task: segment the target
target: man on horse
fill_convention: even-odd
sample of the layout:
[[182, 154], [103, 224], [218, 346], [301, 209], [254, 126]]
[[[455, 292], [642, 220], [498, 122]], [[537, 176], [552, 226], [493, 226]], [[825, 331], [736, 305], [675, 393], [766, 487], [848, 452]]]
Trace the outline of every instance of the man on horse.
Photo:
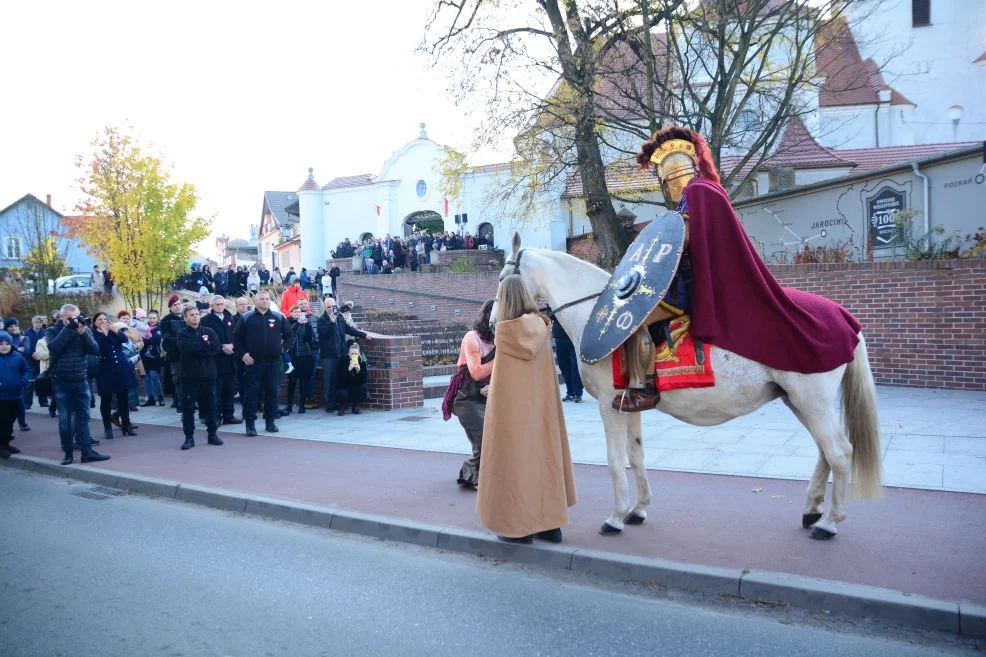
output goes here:
[[[657, 131], [636, 156], [638, 164], [644, 169], [652, 167], [660, 182], [666, 205], [677, 210], [685, 222], [684, 252], [663, 298], [648, 300], [653, 307], [642, 323], [625, 324], [622, 328], [640, 326], [621, 344], [629, 386], [611, 402], [614, 409], [629, 413], [653, 409], [661, 399], [655, 373], [655, 342], [670, 337], [668, 321], [690, 314], [688, 331], [696, 342], [696, 354], [702, 353], [702, 343], [713, 344], [776, 369], [806, 373], [826, 372], [851, 361], [858, 341], [859, 323], [847, 310], [827, 299], [779, 286], [743, 228], [716, 171], [707, 143], [699, 134], [687, 128], [671, 127]], [[583, 357], [592, 340], [588, 332], [583, 338]], [[636, 241], [628, 250], [624, 261], [638, 251]], [[613, 331], [615, 327], [606, 322], [601, 331]]]

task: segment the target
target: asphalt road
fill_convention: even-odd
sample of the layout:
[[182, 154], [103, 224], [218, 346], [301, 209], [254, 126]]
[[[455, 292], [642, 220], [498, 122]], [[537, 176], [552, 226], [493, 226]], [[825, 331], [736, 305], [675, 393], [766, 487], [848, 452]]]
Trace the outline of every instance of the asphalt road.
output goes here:
[[976, 653], [976, 644], [938, 635], [901, 635], [867, 625], [842, 626], [791, 612], [751, 608], [735, 603], [704, 603], [637, 588], [242, 516], [184, 504], [124, 495], [93, 499], [76, 496], [94, 486], [0, 469], [0, 653], [3, 657], [184, 655], [253, 656], [289, 655], [436, 656], [534, 655], [589, 656], [673, 655], [678, 656], [856, 655], [900, 657]]

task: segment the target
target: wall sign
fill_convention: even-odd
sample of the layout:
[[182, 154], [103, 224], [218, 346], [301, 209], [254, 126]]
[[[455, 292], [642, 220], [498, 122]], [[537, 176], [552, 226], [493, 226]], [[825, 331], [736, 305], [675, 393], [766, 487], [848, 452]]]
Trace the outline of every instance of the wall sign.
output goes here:
[[418, 180], [416, 187], [416, 193], [419, 198], [424, 199], [427, 194], [428, 189], [425, 180]]
[[901, 211], [906, 207], [906, 192], [896, 190], [885, 185], [876, 194], [866, 200], [866, 204], [870, 239], [873, 249], [891, 248], [899, 242], [899, 233], [896, 223]]

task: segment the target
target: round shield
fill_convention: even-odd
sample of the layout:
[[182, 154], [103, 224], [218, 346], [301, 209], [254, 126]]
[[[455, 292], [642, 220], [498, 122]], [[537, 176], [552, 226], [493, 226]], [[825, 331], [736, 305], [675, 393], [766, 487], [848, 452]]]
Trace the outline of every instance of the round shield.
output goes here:
[[584, 331], [580, 347], [580, 357], [586, 363], [593, 364], [610, 355], [638, 329], [667, 293], [676, 272], [684, 247], [684, 219], [678, 212], [666, 212], [648, 225], [631, 244], [597, 301]]

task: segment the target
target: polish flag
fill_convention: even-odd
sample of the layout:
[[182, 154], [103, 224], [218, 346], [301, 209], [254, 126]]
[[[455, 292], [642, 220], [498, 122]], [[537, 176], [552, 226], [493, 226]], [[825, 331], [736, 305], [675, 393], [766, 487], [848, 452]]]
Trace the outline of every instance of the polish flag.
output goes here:
[[379, 204], [375, 204], [377, 205], [375, 207], [377, 216], [380, 216], [382, 208], [383, 207]]
[[447, 219], [449, 212], [449, 202], [447, 198], [445, 198], [444, 201], [444, 206], [445, 216]]

